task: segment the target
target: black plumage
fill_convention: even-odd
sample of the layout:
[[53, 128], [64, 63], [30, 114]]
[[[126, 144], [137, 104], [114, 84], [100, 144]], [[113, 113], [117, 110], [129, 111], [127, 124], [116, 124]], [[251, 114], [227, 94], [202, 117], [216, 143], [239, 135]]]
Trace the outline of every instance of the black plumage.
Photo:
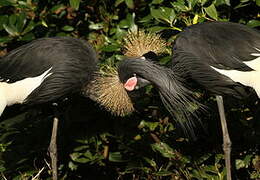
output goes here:
[[[260, 54], [260, 35], [258, 31], [240, 24], [228, 22], [206, 22], [188, 27], [182, 32], [178, 34], [173, 46], [172, 70], [184, 78], [193, 80], [211, 92], [218, 95], [230, 95], [240, 99], [247, 96], [244, 86], [251, 86], [246, 82], [242, 81], [238, 83], [231, 79], [228, 75], [224, 75], [212, 68], [213, 67], [222, 70], [227, 70], [226, 72], [230, 73], [230, 70], [236, 70], [236, 72], [254, 72], [258, 70], [251, 66], [251, 67], [245, 64], [257, 58], [256, 54]], [[260, 84], [260, 79], [253, 79], [254, 77], [250, 78], [257, 83]], [[256, 62], [260, 64], [260, 59]], [[243, 86], [239, 83], [245, 84]]]
[[194, 136], [193, 127], [194, 129], [194, 119], [196, 116], [196, 109], [199, 104], [195, 99], [191, 91], [183, 85], [183, 79], [175, 74], [171, 69], [157, 64], [149, 59], [143, 58], [128, 58], [121, 62], [118, 68], [119, 79], [123, 84], [127, 82], [127, 80], [133, 76], [133, 75], [137, 77], [137, 83], [136, 88], [142, 87], [142, 83], [145, 83], [146, 86], [148, 80], [158, 91], [161, 99], [163, 103], [167, 109], [173, 116], [175, 120], [179, 123], [187, 134]]
[[231, 159], [230, 155], [231, 151], [231, 142], [228, 131], [225, 115], [222, 96], [231, 96], [240, 99], [248, 97], [248, 92], [246, 86], [253, 88], [260, 99], [260, 36], [259, 32], [244, 25], [228, 22], [209, 22], [205, 23], [194, 25], [187, 28], [179, 34], [173, 46], [172, 71], [184, 78], [189, 82], [190, 79], [215, 95], [218, 104], [219, 112], [223, 134], [223, 149], [225, 153], [225, 160], [227, 172], [227, 179], [231, 180]]
[[[97, 69], [98, 60], [95, 52], [90, 44], [82, 40], [70, 37], [55, 37], [51, 38], [43, 38], [35, 40], [12, 51], [0, 59], [0, 116], [6, 107], [7, 106], [24, 103], [31, 106], [36, 104], [51, 103], [56, 105], [66, 98], [75, 93], [82, 92], [91, 81], [94, 73]], [[56, 139], [57, 135], [59, 112], [55, 105], [54, 109], [53, 130], [49, 149], [50, 153], [53, 179], [58, 179], [57, 156], [57, 146]]]
[[0, 75], [1, 83], [7, 82], [7, 85], [20, 81], [26, 78], [32, 78], [41, 75], [49, 69], [48, 74], [38, 87], [31, 92], [24, 100], [24, 103], [31, 104], [38, 104], [48, 102], [55, 102], [59, 99], [63, 99], [73, 93], [78, 92], [91, 81], [94, 71], [96, 71], [98, 61], [96, 53], [90, 44], [82, 40], [70, 37], [54, 37], [50, 38], [43, 38], [35, 40], [18, 48], [11, 51], [0, 59]]

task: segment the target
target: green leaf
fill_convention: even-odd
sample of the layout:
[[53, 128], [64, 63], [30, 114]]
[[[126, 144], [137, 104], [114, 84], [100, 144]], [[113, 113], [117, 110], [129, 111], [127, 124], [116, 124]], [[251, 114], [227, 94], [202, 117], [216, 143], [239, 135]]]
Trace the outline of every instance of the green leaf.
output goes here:
[[70, 153], [70, 157], [73, 161], [77, 161], [75, 160], [77, 159], [83, 154], [81, 153], [76, 152], [71, 154]]
[[13, 0], [1, 0], [0, 2], [0, 6], [11, 6], [15, 4], [15, 1]]
[[8, 16], [7, 15], [3, 15], [1, 16], [0, 17], [0, 30], [4, 29], [3, 26], [3, 25], [8, 23]]
[[17, 20], [17, 17], [19, 17], [14, 14], [13, 13], [10, 17], [9, 15], [9, 25], [15, 25], [15, 24]]
[[94, 23], [96, 24], [93, 23], [89, 25], [89, 28], [93, 30], [99, 30], [104, 28], [104, 24], [102, 23]]
[[116, 0], [115, 5], [115, 7], [119, 6], [123, 1], [124, 3], [124, 0]]
[[150, 22], [153, 18], [151, 15], [151, 14], [148, 15], [140, 19], [138, 22], [142, 23], [146, 23]]
[[49, 10], [53, 13], [57, 13], [61, 10], [67, 8], [62, 4], [57, 5], [54, 6]]
[[70, 6], [76, 10], [80, 9], [79, 8], [80, 2], [80, 0], [69, 0], [70, 4]]
[[18, 32], [22, 32], [25, 25], [27, 21], [26, 16], [26, 14], [24, 13], [22, 13], [18, 15], [17, 18], [16, 27], [18, 31]]
[[161, 170], [161, 171], [154, 173], [154, 175], [159, 176], [169, 176], [175, 173], [169, 171]]
[[235, 163], [236, 167], [237, 170], [243, 168], [248, 168], [250, 166], [251, 160], [251, 159], [253, 155], [248, 155], [242, 160], [240, 159], [236, 159]]
[[4, 24], [3, 26], [6, 32], [8, 32], [8, 34], [10, 34], [12, 36], [18, 36], [19, 35], [17, 29], [16, 30], [15, 26], [9, 25]]
[[35, 39], [35, 37], [34, 33], [30, 32], [31, 33], [28, 33], [23, 36], [18, 40], [20, 41], [33, 41], [31, 40]]
[[189, 10], [189, 8], [185, 5], [185, 1], [181, 0], [177, 0], [179, 1], [173, 2], [170, 4], [176, 9], [180, 11], [185, 12]]
[[64, 32], [59, 32], [55, 35], [58, 36], [63, 37], [64, 36], [68, 36], [68, 34]]
[[75, 162], [82, 163], [86, 163], [91, 161], [92, 160], [87, 158], [81, 157], [83, 158], [79, 158], [75, 160]]
[[246, 2], [241, 2], [241, 3], [234, 7], [234, 9], [237, 9], [245, 7], [250, 5], [250, 2], [244, 1]]
[[134, 7], [134, 1], [132, 0], [125, 0], [125, 2], [128, 8], [133, 9]]
[[94, 158], [91, 152], [89, 151], [87, 151], [84, 153], [82, 154], [86, 157], [85, 158], [91, 159], [89, 160], [93, 159], [94, 159]]
[[205, 165], [204, 170], [210, 173], [215, 174], [217, 175], [219, 172], [216, 166], [214, 165], [208, 165], [210, 166], [206, 166]]
[[[171, 56], [168, 56], [160, 58], [160, 61], [159, 61], [161, 65], [165, 65], [170, 62], [172, 61], [172, 57]], [[172, 126], [172, 128], [173, 128], [173, 127]]]
[[260, 25], [260, 21], [258, 20], [250, 20], [249, 22], [248, 20], [247, 26], [254, 28], [255, 27], [259, 27]]
[[244, 161], [240, 159], [236, 159], [235, 163], [236, 167], [237, 171], [238, 170], [245, 167], [245, 165]]
[[128, 29], [135, 31], [133, 30], [137, 29], [137, 25], [135, 23], [135, 13], [128, 13], [126, 19], [121, 20], [119, 23], [119, 27], [122, 28], [130, 28]]
[[159, 125], [161, 123], [157, 122], [150, 122], [142, 120], [139, 125], [138, 127], [140, 128], [144, 128], [145, 127], [149, 128], [150, 131], [154, 131]]
[[231, 4], [230, 5], [230, 0], [216, 0], [215, 5], [218, 6], [222, 5], [226, 5], [230, 6]]
[[130, 22], [126, 19], [124, 19], [119, 22], [119, 27], [122, 28], [129, 28], [130, 26]]
[[206, 10], [207, 15], [216, 20], [218, 19], [218, 14], [214, 4], [212, 4], [208, 7], [204, 8], [205, 12]]
[[226, 5], [231, 6], [230, 1], [231, 0], [225, 0]]
[[148, 157], [143, 157], [143, 158], [150, 166], [155, 167], [157, 166], [155, 161], [152, 159], [146, 158]]
[[82, 153], [75, 152], [71, 154], [70, 155], [71, 159], [76, 162], [81, 163], [85, 163], [89, 162], [93, 160], [93, 158], [92, 154], [88, 151], [87, 150], [84, 154]]
[[77, 170], [78, 165], [74, 164], [71, 160], [68, 165], [69, 167], [72, 171]]
[[11, 41], [12, 41], [13, 38], [8, 36], [4, 36], [6, 37], [0, 37], [0, 43], [7, 43]]
[[115, 28], [115, 35], [112, 37], [120, 40], [121, 38], [122, 40], [122, 38], [125, 34], [126, 32], [117, 26], [117, 28]]
[[87, 145], [81, 145], [83, 146], [79, 146], [73, 149], [75, 150], [72, 151], [81, 151], [89, 148], [89, 146]]
[[69, 32], [74, 30], [74, 28], [72, 26], [66, 25], [62, 27], [62, 30], [65, 31]]
[[22, 33], [23, 34], [25, 34], [33, 30], [37, 25], [36, 22], [35, 24], [33, 20], [31, 20]]
[[109, 159], [108, 157], [109, 161], [114, 162], [125, 162], [128, 160], [123, 159], [123, 157], [121, 153], [122, 152], [110, 152], [109, 155]]
[[154, 26], [153, 27], [146, 29], [150, 32], [155, 33], [157, 33], [167, 29], [173, 29], [169, 27], [158, 26]]
[[13, 143], [11, 141], [9, 142], [2, 144], [4, 143], [0, 143], [0, 152], [5, 152], [6, 151], [8, 146]]
[[132, 31], [137, 31], [138, 28], [136, 24], [135, 23], [135, 15], [136, 17], [135, 13], [130, 14], [132, 13], [128, 13], [127, 18], [129, 21], [130, 25], [129, 30]]
[[152, 3], [153, 4], [160, 4], [164, 1], [162, 0], [153, 0]]
[[170, 158], [176, 158], [176, 154], [174, 150], [168, 145], [166, 143], [160, 142], [161, 143], [157, 143], [151, 144], [152, 149], [155, 151], [156, 151], [160, 152], [163, 157]]
[[208, 0], [200, 0], [201, 5], [203, 6], [210, 1]]
[[201, 164], [207, 160], [213, 155], [209, 153], [207, 153], [197, 159], [195, 162], [197, 163], [195, 164]]
[[188, 3], [189, 4], [189, 8], [190, 10], [194, 8], [194, 7], [198, 2], [198, 0], [189, 0]]
[[173, 23], [174, 18], [175, 20], [176, 15], [173, 8], [163, 7], [158, 8], [160, 9], [155, 9], [151, 8], [151, 14], [155, 19], [164, 21], [170, 24], [171, 27]]
[[26, 1], [18, 1], [17, 3], [20, 5], [17, 7], [22, 8], [31, 8], [31, 5], [30, 7], [31, 3], [27, 3]]
[[223, 154], [216, 154], [215, 159], [215, 164], [218, 164], [221, 160], [225, 159], [224, 158]]
[[260, 0], [256, 0], [256, 5], [259, 6], [260, 6]]
[[244, 162], [245, 162], [247, 169], [250, 165], [251, 161], [253, 155], [246, 155], [245, 159], [244, 157]]
[[102, 51], [107, 52], [112, 52], [119, 51], [120, 50], [120, 46], [118, 45], [110, 44], [112, 45], [107, 45], [101, 48]]
[[[0, 172], [4, 172], [6, 169], [2, 164], [2, 163], [1, 161], [0, 168]], [[4, 162], [3, 161], [3, 163], [4, 163]]]

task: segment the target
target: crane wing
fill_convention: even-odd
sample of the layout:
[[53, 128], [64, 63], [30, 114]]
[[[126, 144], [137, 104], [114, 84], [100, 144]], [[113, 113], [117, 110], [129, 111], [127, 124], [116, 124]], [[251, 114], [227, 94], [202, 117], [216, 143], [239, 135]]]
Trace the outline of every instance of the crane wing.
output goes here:
[[[254, 60], [258, 56], [260, 56], [260, 33], [255, 30], [240, 24], [227, 22], [212, 22], [210, 23], [204, 23], [191, 26], [187, 28], [182, 32], [178, 36], [174, 44], [173, 49], [173, 53], [176, 54], [181, 51], [187, 52], [198, 58], [204, 63], [219, 69], [246, 71], [250, 71], [254, 70], [243, 62]], [[174, 64], [174, 58], [173, 61]]]

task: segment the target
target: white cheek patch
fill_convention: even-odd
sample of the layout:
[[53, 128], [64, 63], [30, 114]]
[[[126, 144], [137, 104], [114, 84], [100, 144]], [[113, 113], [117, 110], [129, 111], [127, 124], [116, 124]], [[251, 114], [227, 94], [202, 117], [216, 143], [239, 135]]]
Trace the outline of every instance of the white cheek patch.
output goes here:
[[128, 91], [133, 91], [135, 88], [137, 84], [137, 78], [135, 77], [131, 77], [131, 79], [130, 77], [124, 85], [124, 88]]

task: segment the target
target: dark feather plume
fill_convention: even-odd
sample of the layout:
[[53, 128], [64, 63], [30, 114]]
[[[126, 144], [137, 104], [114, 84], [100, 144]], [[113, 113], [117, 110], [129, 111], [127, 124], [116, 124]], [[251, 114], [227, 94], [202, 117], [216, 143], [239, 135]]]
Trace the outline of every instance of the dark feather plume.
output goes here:
[[179, 123], [185, 132], [185, 133], [190, 135], [194, 137], [194, 131], [193, 129], [195, 125], [193, 120], [197, 119], [195, 110], [203, 106], [198, 102], [197, 102], [194, 96], [191, 91], [190, 91], [184, 86], [180, 77], [176, 76], [172, 70], [168, 68], [158, 65], [148, 60], [139, 58], [128, 58], [122, 62], [119, 66], [118, 70], [121, 82], [123, 81], [128, 74], [137, 74], [141, 77], [151, 82], [158, 90], [163, 103], [167, 109], [178, 123]]

